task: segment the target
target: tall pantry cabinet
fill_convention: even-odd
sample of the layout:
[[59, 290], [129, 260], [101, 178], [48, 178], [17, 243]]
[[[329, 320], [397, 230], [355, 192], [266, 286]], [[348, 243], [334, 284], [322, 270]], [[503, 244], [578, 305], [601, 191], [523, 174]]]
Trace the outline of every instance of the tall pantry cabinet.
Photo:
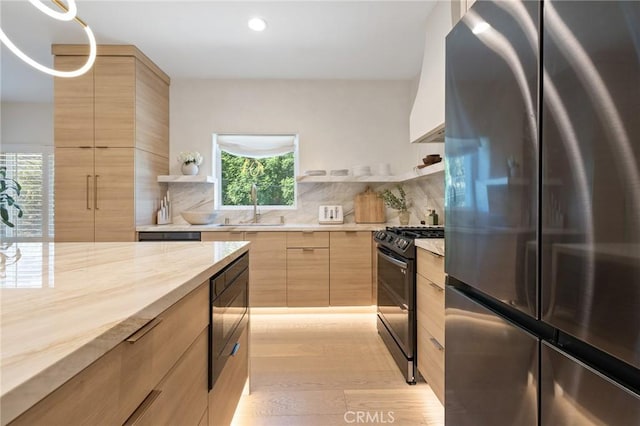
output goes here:
[[[77, 78], [55, 78], [54, 87], [55, 193], [55, 241], [135, 241], [135, 226], [153, 224], [159, 200], [163, 194], [163, 189], [157, 182], [157, 175], [169, 174], [169, 77], [133, 45], [99, 45], [96, 62], [89, 72]], [[63, 70], [76, 69], [86, 61], [88, 47], [80, 45], [52, 45], [52, 52], [55, 56], [55, 68]]]

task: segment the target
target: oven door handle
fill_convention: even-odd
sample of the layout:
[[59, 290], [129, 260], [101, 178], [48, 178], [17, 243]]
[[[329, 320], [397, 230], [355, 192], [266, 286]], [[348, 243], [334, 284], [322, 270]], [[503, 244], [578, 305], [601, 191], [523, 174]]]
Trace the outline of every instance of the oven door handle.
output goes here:
[[393, 264], [401, 268], [406, 271], [408, 269], [408, 265], [407, 263], [394, 258], [378, 250], [378, 254], [384, 258], [384, 259]]

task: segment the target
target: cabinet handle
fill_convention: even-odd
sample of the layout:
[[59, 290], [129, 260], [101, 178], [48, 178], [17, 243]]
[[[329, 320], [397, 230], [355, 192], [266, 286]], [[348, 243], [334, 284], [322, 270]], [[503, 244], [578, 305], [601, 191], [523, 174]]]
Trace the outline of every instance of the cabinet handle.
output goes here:
[[302, 248], [302, 251], [305, 252], [313, 252], [316, 250], [313, 248]]
[[408, 311], [409, 309], [408, 305], [406, 304], [401, 304], [401, 309], [405, 311]]
[[429, 285], [435, 289], [439, 292], [443, 292], [444, 291], [441, 287], [434, 283], [430, 282], [429, 281]]
[[438, 351], [444, 351], [444, 347], [434, 338], [432, 337], [429, 339], [430, 341]]
[[124, 426], [133, 426], [138, 424], [139, 420], [143, 418], [144, 415], [159, 396], [162, 392], [161, 390], [157, 390], [153, 389], [133, 413], [127, 420], [124, 424]]
[[153, 320], [144, 325], [144, 326], [127, 338], [126, 341], [132, 344], [136, 343], [139, 340], [145, 335], [162, 322], [162, 318], [158, 317]]
[[94, 206], [95, 210], [99, 210], [98, 205], [98, 181], [99, 175], [95, 175], [94, 180]]
[[251, 234], [249, 235], [257, 234], [257, 231], [245, 231], [246, 234]]
[[313, 231], [304, 230], [300, 232], [302, 232], [302, 234], [312, 234], [315, 232]]
[[242, 231], [231, 231], [230, 234], [235, 235], [241, 234], [244, 232]]
[[91, 210], [90, 200], [89, 189], [90, 185], [90, 181], [91, 175], [86, 175], [86, 208], [87, 210]]

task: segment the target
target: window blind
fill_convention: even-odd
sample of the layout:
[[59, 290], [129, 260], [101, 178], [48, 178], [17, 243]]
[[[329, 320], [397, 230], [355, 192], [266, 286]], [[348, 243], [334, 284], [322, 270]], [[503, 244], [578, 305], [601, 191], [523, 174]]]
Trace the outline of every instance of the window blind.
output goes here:
[[52, 241], [54, 233], [53, 223], [53, 175], [54, 171], [53, 154], [44, 152], [2, 152], [0, 156], [0, 166], [7, 167], [7, 177], [14, 179], [22, 186], [21, 196], [15, 201], [21, 206], [24, 213], [23, 218], [18, 218], [16, 209], [9, 209], [10, 221], [16, 226], [12, 228], [5, 226], [0, 227], [0, 236], [3, 240], [30, 241]]

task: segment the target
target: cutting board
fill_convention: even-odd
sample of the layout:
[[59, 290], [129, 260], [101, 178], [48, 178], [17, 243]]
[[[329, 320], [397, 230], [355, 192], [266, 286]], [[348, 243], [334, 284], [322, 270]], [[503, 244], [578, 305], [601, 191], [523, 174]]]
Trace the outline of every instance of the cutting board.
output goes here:
[[357, 194], [354, 201], [354, 207], [355, 223], [386, 223], [384, 201], [368, 186], [365, 192]]

